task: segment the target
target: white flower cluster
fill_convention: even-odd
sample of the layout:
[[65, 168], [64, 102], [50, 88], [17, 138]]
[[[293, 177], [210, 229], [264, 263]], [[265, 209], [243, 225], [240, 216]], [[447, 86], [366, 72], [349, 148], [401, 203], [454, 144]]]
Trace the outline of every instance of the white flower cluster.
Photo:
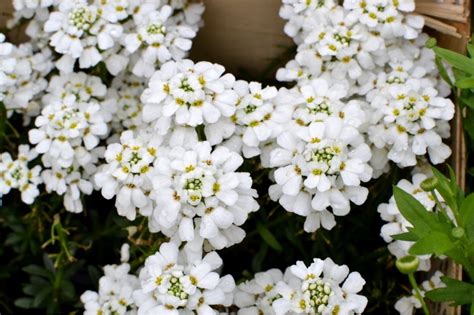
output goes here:
[[[421, 303], [415, 295], [415, 292], [412, 292], [412, 295], [408, 296], [404, 296], [395, 303], [395, 309], [402, 315], [413, 315], [416, 309], [421, 309], [422, 307]], [[430, 291], [437, 288], [442, 288], [446, 286], [441, 279], [444, 275], [441, 271], [435, 271], [435, 272], [430, 279], [422, 282], [420, 290], [420, 294], [424, 297], [426, 292]]]
[[[148, 257], [139, 273], [139, 277], [129, 274], [130, 266], [122, 257], [122, 265], [109, 265], [104, 267], [105, 275], [99, 280], [99, 292], [87, 291], [81, 295], [81, 300], [85, 306], [85, 315], [108, 314], [154, 314], [173, 315], [204, 314], [215, 315], [220, 314], [212, 307], [226, 308], [233, 304], [235, 284], [234, 279], [229, 275], [222, 277], [216, 272], [222, 265], [222, 260], [216, 252], [209, 252], [202, 258], [202, 254], [194, 251], [180, 250], [175, 243], [162, 243], [158, 252]], [[121, 254], [128, 254], [128, 245], [123, 245]]]
[[35, 120], [35, 127], [29, 131], [29, 139], [31, 143], [36, 145], [34, 150], [41, 155], [42, 164], [45, 168], [42, 174], [48, 192], [55, 192], [64, 196], [64, 205], [67, 210], [73, 212], [81, 212], [83, 208], [81, 200], [81, 194], [91, 194], [93, 189], [91, 175], [95, 172], [99, 158], [103, 155], [103, 151], [99, 146], [99, 142], [107, 136], [109, 131], [108, 123], [111, 118], [107, 103], [104, 99], [107, 89], [98, 77], [89, 76], [84, 73], [73, 73], [51, 77], [47, 91], [47, 95], [43, 95], [42, 102], [45, 106]]
[[31, 43], [26, 43], [14, 48], [11, 57], [15, 59], [16, 64], [10, 74], [10, 78], [14, 83], [6, 88], [4, 93], [5, 97], [3, 101], [9, 115], [16, 111], [32, 116], [37, 115], [40, 99], [44, 91], [48, 85], [48, 81], [44, 78], [50, 73], [54, 66], [51, 59], [52, 55], [51, 49], [47, 48], [40, 50], [35, 49]]
[[19, 190], [21, 193], [21, 198], [24, 203], [28, 204], [32, 204], [34, 200], [39, 194], [38, 185], [42, 183], [42, 180], [40, 176], [41, 168], [39, 165], [30, 168], [28, 164], [37, 157], [37, 153], [27, 145], [20, 145], [18, 148], [18, 157], [14, 160], [9, 153], [2, 153], [0, 156], [0, 196], [7, 194], [13, 189]]
[[92, 1], [84, 0], [61, 1], [53, 0], [38, 1], [16, 0], [14, 4], [15, 11], [14, 18], [9, 22], [10, 27], [16, 26], [23, 19], [29, 20], [26, 32], [38, 47], [50, 46], [62, 56], [55, 62], [57, 69], [68, 73], [73, 72], [76, 61], [81, 69], [93, 68], [100, 62], [104, 62], [110, 74], [117, 75], [130, 64], [135, 75], [149, 77], [157, 66], [171, 59], [176, 60], [184, 58], [190, 49], [194, 38], [201, 24], [201, 16], [205, 7], [198, 3], [187, 3], [187, 1], [168, 1], [96, 0]]
[[99, 279], [99, 288], [98, 292], [88, 290], [81, 295], [81, 301], [84, 305], [85, 310], [84, 315], [110, 314], [133, 315], [137, 314], [132, 295], [134, 291], [140, 287], [138, 278], [130, 273], [131, 266], [128, 262], [129, 256], [129, 244], [124, 244], [121, 249], [121, 265], [108, 265], [104, 266], [104, 276]]
[[13, 52], [15, 48], [11, 43], [5, 42], [5, 35], [0, 32], [0, 101], [4, 101], [6, 91], [11, 87], [15, 85], [16, 81], [14, 78], [14, 72], [16, 65], [16, 61], [13, 56]]
[[[403, 216], [400, 212], [396, 204], [394, 197], [392, 196], [389, 201], [389, 203], [383, 203], [378, 206], [378, 212], [380, 213], [382, 220], [389, 222], [381, 227], [381, 235], [385, 242], [389, 243], [388, 248], [391, 254], [392, 254], [398, 258], [406, 257], [410, 248], [414, 242], [395, 240], [391, 236], [403, 233], [408, 232], [408, 228], [412, 226]], [[397, 186], [417, 199], [427, 210], [432, 211], [435, 209], [436, 204], [431, 192], [427, 192], [420, 187], [420, 185], [428, 176], [421, 173], [415, 173], [410, 181], [403, 179], [398, 182]], [[430, 260], [430, 255], [426, 256], [418, 256], [420, 262], [417, 270], [425, 271], [429, 271], [431, 267]], [[437, 198], [442, 202], [442, 197], [437, 194]]]
[[229, 275], [220, 276], [219, 271], [223, 263], [219, 255], [213, 251], [203, 255], [201, 250], [188, 246], [180, 250], [175, 242], [162, 243], [159, 251], [148, 257], [139, 272], [139, 278], [130, 273], [130, 266], [127, 262], [129, 257], [127, 244], [122, 245], [122, 264], [104, 266], [104, 275], [99, 282], [99, 292], [87, 291], [81, 295], [81, 300], [85, 306], [85, 314], [139, 314], [187, 315], [192, 314], [204, 314], [208, 315], [229, 314], [245, 315], [256, 314], [274, 315], [313, 314], [345, 314], [349, 315], [362, 314], [367, 304], [367, 298], [358, 294], [366, 283], [358, 272], [349, 273], [349, 267], [336, 265], [331, 259], [315, 259], [308, 267], [301, 261], [287, 268], [284, 274], [278, 268], [256, 274], [254, 279], [242, 283], [236, 287], [233, 277]]
[[448, 122], [454, 115], [454, 104], [446, 97], [448, 90], [437, 75], [433, 52], [424, 46], [428, 37], [420, 32], [424, 22], [421, 16], [405, 14], [414, 11], [414, 1], [345, 0], [342, 7], [331, 1], [301, 0], [284, 0], [280, 15], [289, 22], [285, 26], [286, 33], [293, 38], [298, 45], [297, 57], [277, 72], [277, 78], [282, 81], [296, 81], [299, 89], [304, 91], [313, 79], [325, 79], [330, 83], [334, 81], [342, 86], [346, 86], [342, 101], [346, 103], [355, 100], [362, 101], [362, 108], [366, 113], [366, 122], [359, 126], [359, 131], [366, 136], [366, 140], [373, 148], [371, 165], [374, 169], [374, 174], [378, 175], [385, 170], [389, 159], [402, 167], [417, 165], [417, 159], [428, 153], [431, 161], [436, 164], [444, 161], [451, 153], [450, 148], [441, 142], [450, 135]]
[[243, 161], [241, 156], [222, 146], [213, 149], [208, 142], [197, 142], [191, 150], [180, 146], [167, 147], [162, 137], [143, 132], [135, 138], [132, 131], [125, 131], [121, 137], [121, 143], [109, 145], [105, 154], [107, 164], [95, 176], [96, 183], [102, 190], [103, 197], [110, 199], [116, 195], [116, 206], [119, 214], [125, 216], [131, 220], [135, 220], [137, 208], [141, 215], [148, 217], [150, 231], [155, 232], [159, 231], [179, 242], [207, 240], [212, 247], [219, 249], [241, 242], [246, 234], [239, 226], [245, 222], [249, 213], [257, 210], [256, 191], [251, 188], [252, 180], [249, 173], [236, 172]]
[[264, 314], [268, 315], [285, 314], [362, 314], [367, 304], [367, 298], [358, 294], [366, 283], [359, 273], [355, 272], [350, 273], [346, 265], [338, 266], [329, 258], [324, 260], [316, 259], [307, 267], [301, 260], [292, 266], [287, 268], [284, 274], [279, 269], [273, 269], [256, 274], [254, 279], [240, 284], [237, 288], [235, 295], [235, 303], [240, 309], [237, 315]]

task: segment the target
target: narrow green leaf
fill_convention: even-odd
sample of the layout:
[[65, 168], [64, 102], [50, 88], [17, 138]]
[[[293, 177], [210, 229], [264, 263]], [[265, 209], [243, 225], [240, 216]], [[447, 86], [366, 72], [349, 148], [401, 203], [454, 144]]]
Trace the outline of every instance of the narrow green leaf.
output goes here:
[[45, 269], [37, 265], [29, 265], [25, 267], [22, 270], [30, 274], [40, 276], [46, 277], [50, 276], [50, 273]]
[[31, 298], [23, 297], [25, 298], [20, 298], [15, 300], [14, 303], [14, 305], [20, 308], [28, 309], [32, 307], [33, 305], [33, 299]]
[[443, 63], [441, 58], [437, 56], [435, 58], [435, 62], [437, 66], [439, 72], [442, 79], [446, 82], [447, 82], [453, 89], [454, 85]]
[[463, 89], [469, 89], [474, 88], [474, 78], [470, 77], [471, 78], [467, 78], [459, 80], [455, 82], [456, 87]]
[[454, 67], [458, 69], [474, 75], [474, 61], [463, 55], [452, 51], [450, 50], [439, 47], [434, 47], [433, 49], [437, 56], [438, 56], [445, 60]]
[[391, 237], [396, 240], [403, 241], [409, 241], [414, 242], [418, 240], [420, 238], [415, 235], [416, 234], [409, 232], [405, 232], [407, 233], [404, 233], [393, 235]]
[[456, 191], [452, 189], [452, 185], [449, 179], [434, 167], [432, 167], [432, 170], [434, 175], [438, 180], [438, 184], [436, 188], [436, 189], [442, 197], [443, 199], [446, 203], [451, 209], [457, 209], [456, 196]]
[[430, 300], [437, 302], [452, 302], [456, 305], [460, 305], [471, 304], [474, 298], [474, 285], [454, 279], [443, 277], [442, 280], [446, 285], [446, 287], [442, 288], [435, 289], [427, 292], [426, 295]]
[[262, 224], [259, 221], [257, 224], [257, 229], [260, 235], [265, 242], [272, 248], [278, 251], [282, 251], [283, 249], [281, 245], [271, 232]]
[[474, 57], [474, 44], [473, 46], [472, 42], [471, 42], [467, 44], [466, 47], [470, 58], [473, 59]]

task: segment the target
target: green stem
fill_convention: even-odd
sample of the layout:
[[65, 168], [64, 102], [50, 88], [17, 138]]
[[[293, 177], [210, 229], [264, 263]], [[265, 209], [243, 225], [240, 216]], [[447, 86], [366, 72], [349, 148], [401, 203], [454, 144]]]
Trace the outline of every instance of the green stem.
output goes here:
[[426, 304], [420, 292], [418, 285], [414, 276], [414, 273], [409, 273], [408, 276], [410, 283], [415, 292], [415, 296], [420, 302], [422, 306], [423, 312], [426, 315], [430, 315], [430, 313]]

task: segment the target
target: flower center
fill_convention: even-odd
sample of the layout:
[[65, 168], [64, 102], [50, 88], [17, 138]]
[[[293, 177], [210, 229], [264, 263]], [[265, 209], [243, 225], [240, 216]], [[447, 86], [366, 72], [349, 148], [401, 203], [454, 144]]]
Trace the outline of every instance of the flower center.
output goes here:
[[135, 165], [141, 160], [143, 159], [140, 157], [138, 152], [132, 152], [131, 154], [132, 156], [130, 160], [130, 163]]
[[332, 294], [332, 291], [328, 283], [326, 283], [319, 278], [315, 283], [311, 283], [308, 288], [304, 293], [309, 295], [309, 302], [315, 311], [317, 315], [321, 315], [325, 308], [328, 303], [329, 299]]
[[19, 168], [17, 168], [11, 173], [11, 177], [17, 180], [20, 180], [21, 176], [21, 168], [17, 167]]
[[324, 101], [318, 104], [308, 104], [308, 105], [307, 109], [310, 114], [324, 113], [328, 115], [332, 115], [332, 111], [330, 110], [328, 102], [325, 99]]
[[182, 300], [187, 300], [189, 294], [184, 291], [184, 289], [183, 284], [181, 283], [179, 278], [172, 276], [169, 281], [169, 287], [167, 292], [172, 295]]
[[343, 45], [349, 45], [351, 41], [351, 39], [349, 35], [347, 36], [342, 35], [338, 33], [335, 33], [333, 36], [335, 40], [342, 44]]
[[185, 91], [186, 92], [193, 92], [194, 90], [189, 83], [187, 78], [185, 78], [181, 80], [181, 84], [179, 88]]
[[329, 146], [327, 147], [315, 150], [312, 151], [312, 155], [311, 157], [312, 161], [322, 163], [324, 163], [330, 166], [331, 162], [335, 156], [339, 154], [341, 150], [338, 146]]
[[151, 35], [165, 34], [166, 30], [166, 28], [164, 25], [157, 23], [153, 23], [155, 24], [149, 24], [146, 29], [147, 33]]
[[81, 30], [87, 30], [91, 27], [94, 22], [94, 16], [91, 10], [90, 10], [86, 7], [80, 7], [73, 10], [73, 11], [69, 13], [69, 20], [70, 24]]
[[185, 184], [184, 189], [186, 190], [190, 190], [197, 191], [201, 190], [203, 185], [202, 180], [197, 178], [192, 178], [194, 179], [188, 179]]
[[249, 105], [245, 107], [244, 111], [246, 114], [250, 114], [254, 112], [257, 108], [257, 106], [252, 104], [249, 104]]

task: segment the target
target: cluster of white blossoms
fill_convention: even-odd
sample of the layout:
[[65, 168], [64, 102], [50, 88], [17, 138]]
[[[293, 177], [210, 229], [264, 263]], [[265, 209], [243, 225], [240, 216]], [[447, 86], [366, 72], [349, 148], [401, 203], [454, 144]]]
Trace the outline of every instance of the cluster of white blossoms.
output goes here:
[[153, 314], [174, 315], [203, 314], [216, 315], [220, 313], [214, 308], [225, 309], [233, 304], [235, 284], [234, 280], [230, 274], [222, 277], [216, 272], [222, 265], [222, 260], [216, 252], [210, 252], [204, 255], [194, 251], [180, 250], [176, 243], [162, 243], [158, 251], [147, 258], [139, 273], [139, 278], [130, 273], [130, 266], [127, 262], [128, 258], [128, 247], [126, 243], [122, 248], [122, 265], [108, 265], [104, 267], [104, 275], [99, 282], [99, 292], [87, 291], [81, 295], [81, 300], [85, 306], [85, 315], [106, 314]]
[[244, 162], [241, 156], [222, 146], [213, 149], [207, 141], [194, 144], [193, 149], [177, 146], [167, 146], [162, 137], [143, 131], [136, 136], [130, 130], [122, 133], [120, 144], [115, 143], [108, 146], [105, 155], [106, 163], [95, 176], [95, 181], [105, 198], [110, 199], [116, 196], [116, 206], [119, 214], [131, 220], [135, 219], [137, 212], [149, 218], [149, 227], [151, 232], [162, 232], [178, 243], [191, 241], [200, 242], [207, 241], [213, 248], [220, 249], [241, 242], [245, 236], [245, 232], [239, 227], [246, 221], [249, 213], [258, 210], [257, 193], [252, 187], [252, 180], [249, 173], [237, 172], [237, 168]]
[[317, 314], [362, 314], [368, 302], [367, 298], [358, 294], [366, 283], [358, 272], [349, 273], [347, 265], [337, 266], [329, 257], [326, 260], [316, 259], [307, 267], [301, 260], [294, 265], [287, 268], [284, 274], [279, 269], [273, 269], [256, 274], [254, 279], [241, 283], [237, 288], [235, 295], [235, 304], [239, 308], [238, 315], [257, 314]]
[[11, 87], [15, 85], [16, 81], [13, 74], [16, 66], [16, 60], [13, 56], [13, 52], [15, 48], [11, 43], [5, 42], [5, 35], [0, 32], [0, 101], [4, 101], [6, 91]]
[[81, 295], [81, 301], [84, 305], [84, 315], [111, 314], [132, 315], [136, 314], [136, 307], [134, 303], [132, 293], [141, 286], [137, 277], [130, 273], [131, 266], [128, 262], [129, 258], [129, 244], [123, 244], [121, 250], [121, 265], [108, 265], [104, 266], [104, 275], [99, 279], [98, 292], [88, 290]]
[[28, 204], [32, 204], [34, 200], [39, 194], [39, 190], [37, 186], [42, 183], [42, 179], [40, 176], [41, 166], [37, 165], [31, 168], [28, 164], [37, 157], [37, 153], [27, 145], [20, 145], [18, 148], [18, 154], [16, 159], [13, 159], [11, 155], [5, 152], [0, 155], [0, 196], [7, 194], [13, 189], [15, 189], [21, 192], [21, 198], [24, 203]]
[[14, 17], [9, 23], [9, 27], [15, 27], [23, 20], [29, 20], [26, 33], [38, 47], [51, 46], [60, 56], [55, 62], [56, 67], [63, 72], [73, 72], [76, 61], [81, 69], [91, 68], [103, 61], [111, 74], [116, 75], [123, 71], [129, 64], [136, 76], [149, 77], [157, 67], [169, 60], [179, 60], [186, 56], [192, 45], [192, 41], [201, 25], [201, 17], [205, 7], [201, 4], [184, 1], [108, 0], [73, 0], [69, 1], [47, 0], [43, 1], [15, 0], [14, 5]]
[[99, 279], [99, 292], [87, 291], [82, 294], [81, 300], [85, 305], [85, 315], [106, 314], [153, 314], [176, 315], [202, 314], [211, 315], [226, 314], [249, 315], [263, 314], [267, 315], [320, 314], [346, 314], [351, 315], [362, 314], [367, 304], [367, 298], [358, 294], [366, 283], [358, 272], [350, 272], [346, 265], [339, 266], [329, 258], [324, 260], [316, 259], [308, 266], [300, 261], [286, 269], [284, 275], [278, 268], [255, 274], [255, 278], [244, 282], [236, 286], [232, 275], [219, 276], [223, 261], [214, 250], [203, 255], [201, 250], [186, 246], [180, 249], [174, 241], [160, 244], [159, 251], [147, 258], [137, 277], [130, 272], [128, 244], [122, 246], [122, 264], [104, 266], [104, 276]]
[[[223, 262], [215, 251], [241, 243], [246, 234], [242, 226], [259, 207], [256, 186], [263, 182], [245, 170], [255, 167], [274, 182], [268, 189], [268, 196], [287, 211], [306, 217], [303, 230], [332, 229], [336, 224], [335, 216], [347, 216], [353, 204], [363, 205], [369, 192], [363, 185], [387, 170], [391, 161], [401, 167], [414, 166], [426, 156], [434, 163], [441, 163], [452, 153], [442, 141], [449, 136], [449, 123], [455, 109], [437, 72], [432, 51], [424, 46], [428, 37], [421, 33], [423, 18], [408, 14], [414, 10], [414, 0], [345, 0], [341, 6], [331, 0], [283, 0], [280, 16], [288, 21], [284, 30], [298, 45], [296, 57], [276, 73], [279, 81], [297, 83], [291, 89], [238, 80], [221, 65], [185, 59], [202, 24], [203, 4], [184, 0], [13, 0], [15, 10], [10, 28], [26, 20], [29, 42], [15, 47], [0, 33], [0, 99], [12, 121], [20, 114], [27, 127], [30, 145], [20, 146], [16, 161], [7, 153], [0, 154], [0, 196], [18, 188], [25, 203], [31, 204], [40, 192], [38, 185], [43, 184], [46, 192], [64, 196], [64, 209], [77, 213], [83, 211], [83, 197], [97, 190], [107, 199], [114, 199], [117, 212], [131, 221], [144, 216], [150, 233], [162, 233], [167, 239], [158, 252], [147, 258], [137, 277], [132, 275], [125, 248], [121, 265], [107, 265], [97, 293], [89, 291], [82, 296], [87, 314], [160, 314], [179, 315], [202, 314], [362, 314], [368, 300], [359, 294], [365, 282], [359, 274], [330, 260], [315, 259], [308, 268], [301, 261], [284, 272], [273, 270], [257, 274], [255, 279], [237, 286], [231, 276], [219, 276]], [[390, 222], [381, 229], [390, 251], [398, 257], [406, 255], [410, 243], [391, 240], [391, 235], [407, 230], [408, 225], [392, 201], [379, 207], [383, 219]], [[413, 184], [403, 181], [399, 184], [431, 209], [435, 202], [418, 187], [423, 175], [415, 175]], [[422, 257], [421, 270], [429, 268], [429, 257]]]
[[104, 154], [98, 143], [108, 136], [109, 130], [108, 123], [111, 119], [111, 114], [108, 109], [107, 102], [102, 100], [106, 93], [106, 86], [100, 82], [100, 78], [86, 75], [85, 73], [73, 73], [51, 77], [47, 92], [42, 99], [44, 107], [35, 120], [35, 128], [30, 129], [29, 134], [30, 143], [36, 145], [34, 149], [40, 155], [44, 169], [42, 175], [48, 192], [55, 192], [60, 195], [64, 195], [64, 205], [67, 210], [73, 212], [81, 212], [83, 208], [81, 200], [81, 193], [88, 195], [92, 193], [94, 187], [90, 177], [95, 171], [100, 157]]
[[347, 0], [340, 6], [331, 1], [301, 0], [285, 0], [280, 15], [289, 22], [285, 26], [286, 33], [293, 38], [298, 45], [297, 55], [282, 69], [278, 69], [277, 78], [282, 81], [296, 81], [299, 89], [303, 90], [315, 79], [325, 79], [330, 83], [334, 81], [347, 88], [342, 100], [346, 103], [355, 100], [362, 101], [367, 121], [359, 127], [359, 131], [365, 135], [366, 141], [371, 146], [373, 155], [371, 163], [376, 177], [386, 170], [388, 159], [402, 167], [415, 166], [418, 158], [428, 154], [431, 162], [437, 164], [445, 161], [452, 151], [441, 141], [449, 136], [448, 122], [454, 115], [454, 105], [446, 96], [449, 91], [442, 82], [436, 70], [433, 51], [424, 47], [428, 37], [420, 32], [424, 21], [420, 16], [405, 14], [414, 11], [414, 1], [383, 1]]

